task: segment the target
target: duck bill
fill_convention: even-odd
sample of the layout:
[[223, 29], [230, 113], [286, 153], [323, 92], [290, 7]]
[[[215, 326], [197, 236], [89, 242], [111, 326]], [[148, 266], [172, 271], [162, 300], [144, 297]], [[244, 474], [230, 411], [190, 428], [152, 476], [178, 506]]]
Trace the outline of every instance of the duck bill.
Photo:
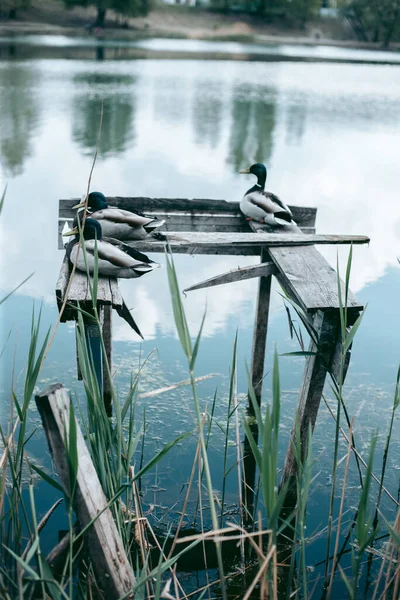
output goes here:
[[63, 234], [63, 237], [67, 237], [75, 235], [78, 235], [79, 231], [77, 226], [69, 231]]
[[83, 208], [86, 206], [86, 202], [85, 200], [76, 205], [72, 207], [72, 209], [76, 209]]
[[238, 172], [241, 174], [250, 174], [250, 168], [246, 169], [243, 169]]

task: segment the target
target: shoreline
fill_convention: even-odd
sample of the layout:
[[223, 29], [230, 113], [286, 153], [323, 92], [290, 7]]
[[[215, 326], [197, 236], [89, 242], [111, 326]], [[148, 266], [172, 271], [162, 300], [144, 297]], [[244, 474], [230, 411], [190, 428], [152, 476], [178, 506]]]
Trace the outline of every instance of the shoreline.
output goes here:
[[[400, 52], [400, 43], [391, 44], [389, 48], [385, 48], [379, 43], [351, 40], [340, 40], [329, 38], [311, 38], [306, 36], [255, 34], [236, 34], [206, 33], [198, 35], [175, 31], [155, 30], [132, 30], [128, 32], [110, 28], [106, 29], [101, 36], [90, 35], [83, 30], [68, 27], [41, 25], [36, 23], [29, 25], [24, 23], [17, 27], [15, 23], [11, 27], [0, 24], [0, 42], [6, 38], [21, 38], [29, 36], [38, 37], [45, 36], [56, 37], [61, 36], [69, 38], [79, 38], [96, 45], [102, 42], [132, 42], [150, 39], [167, 39], [243, 43], [253, 45], [293, 45], [314, 47], [319, 46], [328, 46], [342, 48], [388, 52]], [[23, 40], [19, 39], [18, 43], [23, 43]]]
[[21, 20], [0, 22], [0, 38], [23, 38], [27, 36], [62, 36], [68, 38], [81, 38], [85, 44], [92, 41], [94, 46], [102, 41], [107, 43], [114, 42], [118, 43], [131, 42], [155, 38], [162, 39], [193, 40], [241, 43], [253, 45], [266, 45], [283, 44], [314, 47], [321, 46], [388, 52], [396, 52], [400, 50], [400, 43], [393, 43], [387, 48], [383, 48], [381, 43], [365, 42], [343, 37], [345, 32], [343, 24], [337, 19], [323, 19], [311, 22], [305, 31], [273, 26], [258, 22], [255, 18], [248, 15], [236, 14], [225, 15], [208, 11], [200, 11], [195, 9], [163, 7], [153, 11], [146, 17], [139, 17], [129, 20], [129, 29], [116, 25], [116, 17], [108, 20], [107, 25], [98, 36], [85, 31], [85, 26], [95, 15], [89, 9], [61, 20], [62, 13], [50, 16], [46, 14], [39, 15], [47, 21], [31, 19], [29, 14], [21, 14]]

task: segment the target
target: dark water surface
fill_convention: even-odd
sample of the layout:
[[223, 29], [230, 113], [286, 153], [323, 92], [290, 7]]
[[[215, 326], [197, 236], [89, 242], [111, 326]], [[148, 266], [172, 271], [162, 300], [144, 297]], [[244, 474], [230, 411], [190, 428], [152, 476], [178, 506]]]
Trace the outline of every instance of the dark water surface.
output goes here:
[[[101, 103], [104, 99], [103, 131], [92, 186], [108, 195], [239, 199], [251, 182], [236, 172], [258, 160], [269, 166], [268, 187], [290, 204], [317, 206], [317, 229], [319, 233], [365, 234], [371, 237], [370, 246], [355, 247], [351, 287], [368, 307], [355, 343], [345, 389], [350, 415], [355, 417], [355, 435], [360, 451], [366, 452], [373, 432], [380, 432], [374, 472], [379, 474], [399, 359], [400, 335], [400, 272], [398, 263], [400, 230], [399, 175], [400, 135], [400, 71], [398, 66], [314, 63], [177, 60], [137, 60], [111, 61], [47, 59], [22, 60], [0, 59], [0, 189], [8, 182], [6, 202], [0, 221], [0, 297], [34, 272], [23, 288], [0, 308], [1, 345], [0, 419], [7, 424], [13, 373], [17, 393], [21, 393], [33, 305], [42, 307], [43, 332], [57, 320], [54, 291], [63, 253], [57, 250], [58, 198], [79, 197], [85, 190], [96, 142]], [[187, 379], [187, 370], [175, 331], [165, 267], [136, 282], [121, 282], [122, 293], [147, 339], [142, 344], [128, 326], [115, 315], [113, 327], [115, 379], [122, 399], [127, 391], [131, 374], [154, 348], [143, 373], [141, 387], [143, 392]], [[192, 333], [197, 333], [205, 307], [208, 311], [195, 375], [217, 374], [198, 385], [201, 402], [209, 407], [218, 386], [216, 421], [225, 423], [233, 340], [238, 329], [238, 395], [244, 406], [246, 387], [245, 362], [249, 362], [257, 283], [253, 280], [189, 294], [183, 301]], [[196, 445], [195, 436], [179, 444], [145, 482], [145, 508], [154, 505], [153, 517], [166, 525], [175, 520], [182, 503]], [[189, 388], [183, 387], [147, 400], [138, 398], [137, 419], [141, 424], [145, 405], [147, 424], [145, 459], [180, 434], [194, 429], [194, 408]], [[319, 458], [309, 507], [308, 530], [313, 533], [327, 518], [335, 424], [322, 405], [314, 436], [313, 455]], [[74, 329], [62, 323], [39, 379], [38, 388], [60, 380], [83, 403], [82, 388], [76, 378]], [[181, 288], [255, 260], [249, 257], [176, 256], [176, 265]], [[290, 338], [280, 290], [275, 286], [272, 296], [264, 397], [270, 399], [272, 354], [275, 345], [280, 353], [299, 349]], [[282, 458], [286, 447], [303, 368], [303, 358], [280, 358], [282, 385]], [[395, 423], [386, 486], [397, 497], [400, 472], [400, 439], [398, 416]], [[31, 426], [40, 426], [28, 446], [34, 462], [52, 468], [36, 409], [32, 403]], [[222, 437], [219, 427], [213, 427], [210, 445], [215, 489], [219, 491], [222, 472]], [[48, 509], [57, 495], [45, 485], [37, 484], [39, 515]], [[321, 251], [335, 267], [337, 254], [343, 272], [348, 250], [323, 247]], [[236, 471], [228, 477], [227, 503], [234, 510], [237, 499]], [[309, 547], [308, 562], [312, 565], [320, 559], [325, 541], [322, 537]], [[45, 541], [44, 551], [55, 543], [57, 529], [67, 525], [61, 514]], [[349, 509], [359, 482], [353, 464], [347, 491]], [[393, 518], [394, 506], [384, 499], [387, 518]], [[342, 58], [352, 59], [351, 51], [339, 50]], [[235, 450], [232, 438], [230, 465], [235, 461]], [[329, 387], [325, 390], [333, 405]]]

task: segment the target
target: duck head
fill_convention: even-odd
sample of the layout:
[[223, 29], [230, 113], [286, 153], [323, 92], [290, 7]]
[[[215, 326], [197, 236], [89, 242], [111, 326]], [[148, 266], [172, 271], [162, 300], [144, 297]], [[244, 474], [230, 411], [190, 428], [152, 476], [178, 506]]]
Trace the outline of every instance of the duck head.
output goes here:
[[[88, 197], [88, 209], [92, 212], [94, 212], [105, 209], [109, 206], [106, 197], [100, 192], [91, 192]], [[84, 195], [81, 202], [73, 207], [73, 209], [85, 208], [86, 195]]]
[[[102, 235], [102, 231], [101, 224], [96, 220], [88, 217], [85, 222], [83, 232], [83, 236], [85, 240], [96, 239], [101, 241]], [[75, 228], [64, 234], [64, 236], [70, 236], [75, 235], [78, 240], [79, 238], [79, 229], [77, 225]]]
[[239, 173], [244, 174], [252, 174], [256, 176], [257, 178], [257, 182], [260, 187], [264, 188], [267, 176], [267, 171], [266, 166], [260, 163], [254, 163], [250, 168], [241, 170], [240, 169]]

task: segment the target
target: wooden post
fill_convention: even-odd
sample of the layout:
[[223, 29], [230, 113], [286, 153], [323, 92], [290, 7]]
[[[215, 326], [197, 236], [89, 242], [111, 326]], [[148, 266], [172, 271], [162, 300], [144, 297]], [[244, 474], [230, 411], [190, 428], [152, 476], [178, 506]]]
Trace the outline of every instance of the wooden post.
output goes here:
[[[133, 598], [134, 594], [131, 592], [136, 580], [109, 508], [105, 508], [107, 501], [78, 424], [76, 422], [77, 438], [77, 454], [79, 461], [75, 493], [72, 500], [74, 509], [80, 525], [83, 528], [95, 519], [85, 535], [97, 583], [103, 592], [105, 598], [116, 599], [122, 597]], [[69, 481], [69, 473], [65, 445], [65, 437], [69, 437], [70, 399], [64, 387], [60, 384], [54, 384], [35, 397], [36, 403], [39, 410], [53, 460], [66, 494], [68, 495]]]
[[100, 329], [98, 325], [95, 321], [84, 318], [85, 337], [89, 356], [92, 358], [94, 370], [98, 383], [100, 393], [102, 393], [103, 387], [103, 379], [102, 356], [102, 349], [100, 333]]
[[[260, 405], [261, 401], [267, 334], [272, 275], [260, 277], [259, 282], [253, 338], [251, 369], [251, 381], [255, 394], [258, 405]], [[254, 498], [256, 467], [254, 455], [248, 441], [245, 436], [243, 451], [243, 473], [244, 477], [243, 486], [243, 499], [245, 511], [245, 523], [251, 521], [254, 505]], [[251, 401], [249, 397], [248, 410], [248, 416], [250, 419], [251, 432], [257, 444], [258, 441], [258, 427], [254, 420], [254, 409]], [[261, 254], [261, 263], [267, 262], [267, 251], [263, 250]]]
[[[260, 278], [259, 283], [253, 339], [251, 370], [251, 380], [255, 393], [258, 404], [260, 405], [261, 399], [265, 357], [269, 310], [271, 287], [271, 275]], [[268, 255], [266, 249], [261, 252], [261, 263], [266, 262]], [[250, 414], [254, 414], [251, 404], [249, 403]]]
[[103, 310], [103, 321], [102, 330], [103, 340], [106, 356], [106, 360], [103, 359], [103, 398], [107, 416], [112, 416], [112, 379], [108, 376], [107, 363], [108, 362], [110, 373], [112, 372], [112, 307], [109, 305], [104, 305]]
[[[302, 460], [306, 456], [309, 424], [314, 429], [326, 376], [334, 354], [339, 336], [339, 316], [337, 311], [317, 311], [314, 320], [313, 325], [318, 337], [317, 345], [311, 339], [309, 350], [317, 354], [307, 356], [302, 385], [299, 392], [296, 419], [299, 423], [301, 440], [301, 452]], [[281, 479], [281, 486], [288, 482], [290, 488], [295, 486], [295, 479], [298, 467], [293, 451], [296, 435], [295, 424], [292, 430]]]

